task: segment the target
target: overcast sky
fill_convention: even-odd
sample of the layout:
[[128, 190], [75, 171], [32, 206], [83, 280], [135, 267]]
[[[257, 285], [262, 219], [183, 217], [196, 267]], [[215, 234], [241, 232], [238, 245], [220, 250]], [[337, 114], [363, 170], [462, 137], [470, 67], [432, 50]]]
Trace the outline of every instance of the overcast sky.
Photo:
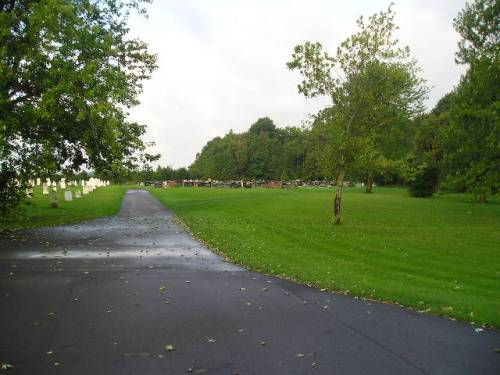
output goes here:
[[[232, 128], [235, 132], [243, 132], [260, 117], [269, 116], [279, 127], [300, 125], [309, 113], [314, 113], [329, 103], [327, 98], [309, 100], [298, 94], [297, 87], [300, 78], [298, 74], [287, 70], [286, 63], [290, 58], [294, 46], [307, 40], [321, 42], [326, 50], [334, 52], [339, 43], [356, 31], [355, 20], [361, 15], [367, 16], [387, 8], [390, 1], [368, 0], [246, 0], [155, 0], [149, 8], [149, 19], [135, 16], [130, 19], [131, 33], [148, 43], [151, 51], [157, 54], [159, 67], [150, 80], [145, 83], [140, 105], [132, 110], [131, 119], [148, 125], [146, 140], [157, 142], [154, 151], [163, 154], [159, 164], [177, 167], [188, 166], [207, 141], [216, 136], [222, 136]], [[409, 46], [431, 88], [427, 107], [432, 108], [437, 101], [457, 84], [464, 69], [453, 62], [459, 35], [453, 30], [452, 21], [465, 2], [460, 0], [395, 0], [396, 22], [400, 28], [397, 35], [402, 44]]]

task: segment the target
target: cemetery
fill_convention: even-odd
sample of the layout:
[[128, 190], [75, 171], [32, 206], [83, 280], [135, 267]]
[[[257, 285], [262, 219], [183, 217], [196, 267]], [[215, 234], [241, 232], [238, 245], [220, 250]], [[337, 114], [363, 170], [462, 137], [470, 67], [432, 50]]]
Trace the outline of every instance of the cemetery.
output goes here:
[[[173, 180], [157, 181], [153, 183], [149, 182], [141, 182], [139, 186], [149, 186], [153, 185], [157, 188], [180, 187], [199, 187], [222, 188], [282, 188], [299, 187], [303, 188], [320, 187], [325, 187], [332, 188], [336, 186], [334, 181], [321, 180], [305, 181], [299, 179], [295, 180], [282, 180], [278, 181], [274, 180], [255, 180], [230, 180], [222, 181], [214, 179], [201, 180], [195, 179], [184, 179], [177, 181]], [[347, 187], [351, 186], [364, 187], [364, 183], [353, 183], [346, 181], [342, 184]]]
[[113, 215], [118, 212], [127, 187], [122, 185], [113, 185], [108, 181], [103, 181], [92, 178], [88, 180], [72, 181], [66, 181], [60, 178], [52, 180], [48, 178], [42, 182], [41, 178], [35, 178], [29, 181], [26, 191], [27, 200], [23, 207], [25, 213], [16, 219], [7, 221], [0, 221], [0, 231], [43, 226], [75, 222]]
[[499, 0], [407, 1], [294, 1], [10, 0], [0, 2], [0, 373], [95, 375], [148, 374], [275, 375], [500, 374], [500, 4]]

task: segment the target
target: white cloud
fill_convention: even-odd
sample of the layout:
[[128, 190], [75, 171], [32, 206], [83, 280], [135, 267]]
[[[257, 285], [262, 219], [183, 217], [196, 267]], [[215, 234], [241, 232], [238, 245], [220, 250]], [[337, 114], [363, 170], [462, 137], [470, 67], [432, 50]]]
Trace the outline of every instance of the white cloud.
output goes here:
[[[269, 116], [280, 126], [299, 125], [309, 113], [313, 113], [327, 104], [327, 99], [308, 100], [298, 94], [296, 85], [299, 81], [299, 75], [286, 69], [286, 64], [295, 45], [306, 40], [320, 41], [327, 50], [333, 51], [339, 43], [356, 30], [355, 21], [360, 14], [366, 16], [387, 8], [389, 2], [377, 0], [355, 1], [336, 1], [262, 0], [244, 1], [222, 0], [157, 0], [149, 9], [149, 18], [133, 17], [130, 24], [132, 35], [138, 36], [149, 44], [151, 50], [159, 55], [159, 67], [150, 81], [145, 83], [140, 105], [131, 112], [132, 119], [148, 125], [147, 139], [157, 142], [156, 151], [162, 154], [161, 164], [177, 167], [189, 165], [207, 141], [232, 129], [236, 131], [245, 131], [258, 117]], [[433, 87], [427, 105], [431, 108], [443, 94], [451, 90], [458, 82], [462, 69], [454, 64], [454, 54], [459, 37], [452, 28], [452, 19], [464, 5], [466, 1], [451, 0], [444, 2], [410, 0], [397, 2], [394, 6], [401, 42], [409, 45], [422, 68], [422, 74]]]

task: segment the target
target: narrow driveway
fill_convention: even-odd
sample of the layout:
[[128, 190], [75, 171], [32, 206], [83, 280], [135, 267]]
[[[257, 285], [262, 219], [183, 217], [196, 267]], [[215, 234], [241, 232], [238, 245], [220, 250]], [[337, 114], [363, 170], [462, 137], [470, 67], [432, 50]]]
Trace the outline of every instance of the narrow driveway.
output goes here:
[[[116, 217], [68, 225], [24, 231], [11, 236], [1, 235], [0, 242], [0, 361], [14, 365], [8, 372], [14, 374], [52, 374], [91, 375], [132, 374], [136, 375], [177, 374], [271, 375], [276, 374], [447, 374], [500, 374], [500, 332], [487, 330], [478, 332], [469, 325], [386, 305], [321, 291], [246, 270], [228, 263], [195, 240], [176, 223], [171, 213], [147, 192], [131, 189], [126, 195], [121, 211]], [[172, 345], [174, 350], [166, 351], [166, 345]]]

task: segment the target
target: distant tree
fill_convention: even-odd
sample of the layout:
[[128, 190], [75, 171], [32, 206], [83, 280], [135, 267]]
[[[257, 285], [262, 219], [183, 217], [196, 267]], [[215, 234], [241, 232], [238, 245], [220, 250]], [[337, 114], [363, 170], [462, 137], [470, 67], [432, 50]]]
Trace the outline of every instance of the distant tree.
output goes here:
[[[305, 129], [294, 127], [288, 127], [290, 128], [280, 129], [282, 134], [283, 144], [281, 152], [281, 163], [283, 171], [282, 175], [282, 179], [286, 179], [290, 178], [295, 179], [306, 179], [307, 174], [306, 161], [308, 151], [310, 147], [309, 132]], [[285, 176], [288, 178], [283, 178]]]
[[361, 16], [357, 22], [360, 31], [341, 43], [334, 57], [324, 52], [321, 44], [308, 42], [295, 47], [292, 59], [288, 64], [289, 69], [297, 69], [305, 79], [298, 85], [299, 91], [307, 97], [326, 95], [332, 99], [334, 116], [331, 125], [335, 130], [335, 146], [332, 150], [332, 163], [335, 173], [337, 187], [334, 206], [334, 223], [340, 224], [342, 191], [346, 175], [352, 166], [362, 156], [357, 150], [370, 148], [379, 155], [383, 155], [376, 142], [377, 135], [385, 133], [386, 129], [396, 123], [395, 118], [410, 117], [422, 112], [423, 108], [422, 102], [428, 91], [418, 73], [415, 61], [410, 56], [408, 47], [401, 48], [393, 36], [396, 26], [394, 22], [394, 14], [390, 8], [385, 12], [381, 12], [370, 17], [367, 25]]
[[289, 131], [276, 128], [272, 120], [266, 117], [257, 120], [246, 133], [236, 134], [231, 131], [223, 137], [215, 137], [207, 143], [196, 157], [195, 162], [190, 166], [190, 170], [197, 175], [204, 178], [210, 178], [223, 180], [234, 179], [279, 179], [284, 169], [287, 169], [286, 162], [286, 157], [283, 152], [283, 144], [291, 139]]
[[406, 181], [411, 195], [417, 197], [430, 197], [437, 191], [442, 175], [445, 140], [446, 133], [449, 128], [449, 113], [441, 100], [434, 110], [429, 114], [421, 116], [415, 120], [417, 129], [414, 147], [408, 157], [406, 171]]
[[141, 138], [146, 126], [127, 120], [127, 109], [139, 103], [137, 97], [142, 89], [141, 81], [148, 78], [155, 68], [156, 57], [148, 52], [146, 44], [140, 40], [127, 37], [128, 29], [126, 23], [131, 10], [143, 11], [141, 6], [149, 0], [98, 0], [90, 1], [68, 0], [34, 1], [30, 0], [0, 1], [0, 172], [2, 176], [0, 190], [0, 207], [10, 196], [2, 194], [6, 186], [12, 186], [12, 179], [24, 181], [35, 173], [66, 171], [78, 171], [82, 165], [99, 171], [137, 162], [136, 151], [144, 150], [145, 145]]

